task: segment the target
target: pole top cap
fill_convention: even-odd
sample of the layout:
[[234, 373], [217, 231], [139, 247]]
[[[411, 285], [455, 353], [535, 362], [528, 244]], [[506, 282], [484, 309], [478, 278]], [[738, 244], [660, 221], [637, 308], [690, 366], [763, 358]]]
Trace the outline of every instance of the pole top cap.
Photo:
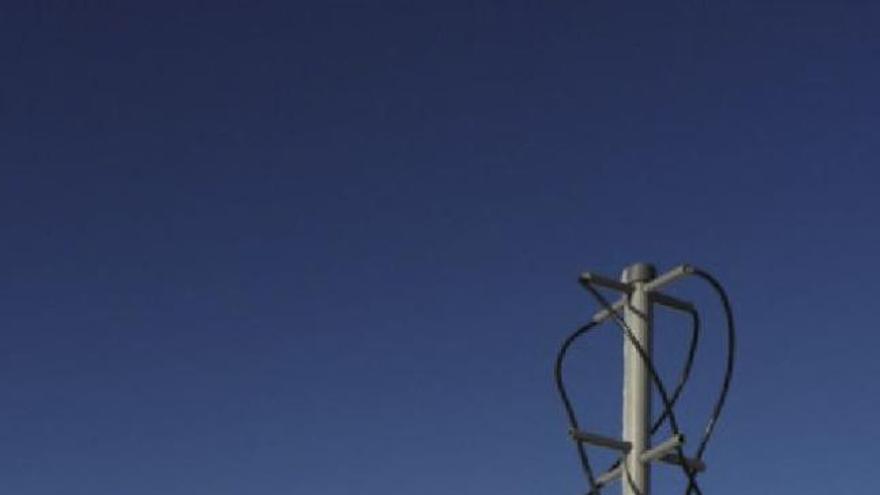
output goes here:
[[621, 279], [624, 283], [641, 282], [646, 282], [652, 280], [656, 275], [656, 269], [652, 264], [639, 262], [631, 265], [624, 269]]

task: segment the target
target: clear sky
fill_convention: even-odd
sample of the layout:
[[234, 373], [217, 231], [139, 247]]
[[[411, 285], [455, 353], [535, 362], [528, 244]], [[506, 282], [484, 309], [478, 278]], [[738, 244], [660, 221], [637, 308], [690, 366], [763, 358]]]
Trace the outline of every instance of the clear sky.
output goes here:
[[[728, 286], [740, 328], [739, 359], [728, 406], [707, 456], [706, 495], [863, 493], [875, 484], [880, 336], [871, 314], [880, 293], [877, 157], [880, 153], [880, 7], [874, 2], [493, 2], [72, 2], [5, 2], [0, 9], [0, 220], [3, 228], [0, 369], [0, 492], [17, 495], [367, 494], [482, 495], [582, 494], [584, 486], [552, 383], [552, 359], [564, 335], [596, 308], [575, 279], [585, 269], [613, 275], [632, 261], [653, 261], [662, 269], [687, 260], [712, 271]], [[612, 435], [618, 430], [620, 334], [610, 327], [574, 351], [569, 371], [585, 427]], [[716, 303], [702, 285], [691, 281], [669, 289], [705, 307], [705, 347], [681, 407], [687, 432], [698, 433], [720, 376], [721, 322]], [[658, 362], [672, 374], [684, 346], [686, 319], [663, 314], [657, 321]], [[658, 468], [658, 488], [674, 482], [668, 468]]]

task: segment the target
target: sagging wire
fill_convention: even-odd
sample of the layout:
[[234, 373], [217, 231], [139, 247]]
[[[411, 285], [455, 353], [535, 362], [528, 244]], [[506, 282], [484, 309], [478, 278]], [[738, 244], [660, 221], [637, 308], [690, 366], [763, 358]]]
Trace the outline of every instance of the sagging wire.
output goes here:
[[[592, 321], [578, 328], [566, 338], [557, 354], [555, 362], [554, 376], [557, 390], [567, 415], [570, 428], [575, 429], [579, 428], [577, 416], [570, 400], [564, 384], [563, 376], [562, 372], [564, 359], [571, 345], [578, 339], [599, 325], [600, 321]], [[600, 494], [596, 481], [588, 456], [583, 445], [579, 442], [575, 442], [577, 451], [581, 465], [590, 487], [589, 495]]]
[[716, 293], [721, 301], [725, 315], [727, 330], [727, 360], [721, 389], [715, 403], [712, 414], [704, 431], [703, 437], [696, 452], [697, 459], [701, 459], [723, 409], [728, 394], [733, 372], [735, 359], [736, 335], [732, 308], [727, 294], [723, 287], [717, 279], [707, 272], [698, 268], [692, 268], [692, 274], [706, 281]]
[[[586, 283], [586, 287], [620, 327], [628, 341], [632, 344], [647, 367], [664, 405], [662, 413], [652, 426], [651, 431], [652, 436], [668, 420], [674, 436], [680, 434], [678, 423], [673, 410], [689, 377], [699, 339], [700, 319], [696, 310], [689, 311], [692, 318], [692, 333], [688, 351], [684, 366], [678, 382], [670, 397], [650, 358], [620, 315], [592, 284]], [[686, 274], [701, 278], [711, 286], [721, 301], [725, 315], [727, 330], [727, 357], [722, 385], [695, 455], [696, 461], [701, 461], [724, 405], [728, 394], [733, 372], [735, 353], [735, 329], [732, 310], [728, 297], [722, 285], [709, 273], [695, 267], [686, 267]], [[580, 327], [567, 337], [557, 354], [555, 368], [556, 386], [569, 420], [570, 428], [579, 430], [577, 417], [565, 387], [562, 372], [564, 358], [572, 344], [600, 324], [603, 320], [594, 320]], [[597, 484], [586, 450], [580, 442], [576, 441], [578, 455], [590, 487], [589, 495], [598, 495], [602, 487]], [[694, 492], [703, 495], [696, 481], [696, 470], [686, 465], [682, 446], [676, 448], [682, 470], [688, 479], [688, 485], [684, 494], [689, 495]], [[609, 472], [623, 463], [622, 475], [625, 475], [630, 486], [635, 489], [625, 463], [621, 458], [605, 472]], [[628, 297], [625, 304], [640, 318], [646, 317], [630, 306]]]

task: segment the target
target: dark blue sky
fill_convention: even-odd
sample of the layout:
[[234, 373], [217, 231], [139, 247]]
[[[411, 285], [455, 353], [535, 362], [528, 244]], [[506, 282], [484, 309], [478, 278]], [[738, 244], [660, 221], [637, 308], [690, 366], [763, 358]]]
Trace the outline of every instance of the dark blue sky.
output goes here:
[[[552, 384], [552, 359], [562, 337], [596, 308], [575, 280], [587, 268], [612, 275], [634, 260], [651, 260], [664, 269], [686, 260], [714, 271], [731, 292], [740, 328], [740, 357], [729, 404], [708, 454], [704, 490], [710, 495], [861, 493], [874, 484], [880, 339], [871, 315], [880, 286], [876, 156], [880, 155], [880, 6], [862, 3], [672, 2], [622, 6], [617, 2], [324, 2], [68, 3], [0, 7], [0, 131], [3, 286], [0, 361], [0, 492], [19, 495], [366, 494], [577, 494], [584, 486]], [[620, 335], [609, 329], [575, 351], [571, 367], [575, 398], [590, 429], [617, 432]], [[698, 433], [720, 373], [721, 320], [713, 298], [698, 283], [683, 283], [673, 291], [706, 307], [706, 347], [682, 406], [687, 432]], [[658, 321], [658, 361], [671, 371], [684, 343], [684, 319], [663, 315]], [[658, 473], [658, 487], [674, 479]]]

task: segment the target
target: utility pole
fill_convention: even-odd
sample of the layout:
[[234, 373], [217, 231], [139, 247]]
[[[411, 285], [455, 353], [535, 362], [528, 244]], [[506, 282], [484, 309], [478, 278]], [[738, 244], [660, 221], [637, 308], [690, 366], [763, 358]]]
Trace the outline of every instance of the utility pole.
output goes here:
[[[641, 460], [641, 455], [650, 448], [651, 410], [651, 377], [647, 362], [632, 343], [628, 339], [624, 339], [623, 357], [624, 355], [622, 439], [631, 445], [625, 460], [630, 481], [622, 483], [622, 495], [650, 495], [650, 464]], [[628, 296], [630, 301], [624, 308], [624, 320], [649, 360], [652, 358], [652, 321], [653, 317], [650, 299], [644, 285], [654, 279], [656, 272], [652, 264], [636, 263], [623, 270], [621, 281], [633, 288]]]
[[[733, 368], [735, 337], [732, 311], [726, 293], [717, 280], [706, 272], [690, 265], [681, 265], [658, 276], [653, 264], [635, 262], [624, 270], [619, 280], [588, 272], [581, 274], [580, 281], [601, 304], [602, 308], [594, 315], [591, 321], [574, 332], [563, 344], [557, 357], [556, 370], [557, 387], [570, 420], [569, 434], [577, 444], [579, 455], [590, 485], [590, 495], [598, 495], [602, 488], [620, 479], [622, 495], [651, 495], [651, 464], [657, 462], [679, 467], [688, 479], [686, 494], [700, 493], [694, 477], [706, 469], [702, 456], [725, 401]], [[693, 304], [664, 293], [660, 289], [676, 281], [691, 276], [702, 279], [710, 284], [721, 300], [726, 317], [728, 330], [727, 339], [728, 354], [723, 383], [702, 439], [698, 442], [695, 457], [687, 457], [683, 449], [685, 442], [674, 415], [674, 404], [687, 380], [693, 360], [699, 329], [699, 316]], [[614, 320], [623, 332], [623, 383], [622, 438], [618, 439], [580, 429], [577, 419], [562, 378], [562, 362], [571, 344], [594, 328], [609, 320]], [[692, 340], [679, 383], [670, 397], [653, 364], [653, 313], [656, 306], [690, 314], [693, 320]], [[651, 441], [653, 430], [659, 427], [652, 416], [651, 397], [655, 384], [664, 402], [663, 420], [668, 422], [673, 435], [654, 445]], [[584, 444], [618, 451], [619, 462], [598, 475], [594, 475]], [[601, 295], [597, 287], [621, 293], [620, 299], [611, 304]]]

